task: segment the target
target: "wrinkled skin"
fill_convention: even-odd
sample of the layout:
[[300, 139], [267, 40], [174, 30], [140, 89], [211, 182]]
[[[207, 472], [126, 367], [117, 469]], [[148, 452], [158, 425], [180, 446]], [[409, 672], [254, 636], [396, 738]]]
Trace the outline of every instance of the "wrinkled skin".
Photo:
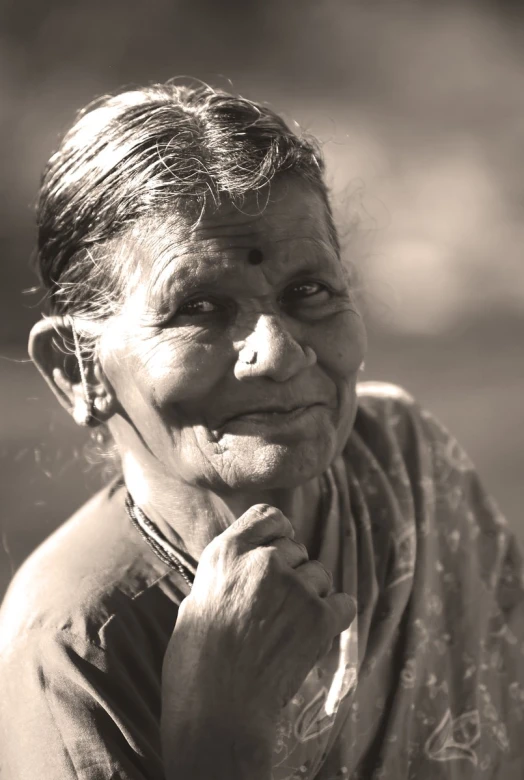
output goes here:
[[176, 626], [164, 658], [162, 681], [162, 737], [167, 774], [173, 777], [268, 778], [276, 725], [280, 709], [293, 697], [313, 666], [330, 648], [334, 638], [350, 625], [355, 615], [355, 604], [351, 597], [341, 593], [332, 593], [332, 578], [319, 562], [309, 561], [306, 549], [295, 541], [291, 523], [278, 509], [264, 505], [254, 505], [204, 549], [191, 593], [181, 604]]
[[[345, 271], [330, 238], [322, 196], [290, 177], [273, 183], [269, 202], [251, 195], [240, 210], [226, 203], [217, 212], [206, 214], [194, 228], [174, 217], [139, 230], [129, 247], [131, 258], [130, 291], [121, 313], [107, 324], [100, 345], [101, 365], [117, 399], [120, 411], [109, 423], [121, 454], [126, 478], [136, 500], [155, 519], [165, 518], [197, 560], [208, 542], [251, 505], [263, 502], [278, 506], [290, 517], [301, 541], [309, 541], [318, 495], [317, 477], [326, 470], [347, 439], [356, 413], [355, 388], [357, 373], [365, 352], [365, 333]], [[295, 421], [280, 415], [245, 416], [241, 414], [276, 406], [284, 409], [306, 407]], [[252, 248], [262, 251], [264, 260], [254, 266], [247, 261]], [[248, 362], [255, 350], [256, 362]]]
[[[178, 215], [138, 225], [119, 248], [127, 262], [128, 292], [121, 311], [104, 324], [95, 363], [89, 371], [93, 395], [108, 401], [108, 423], [119, 450], [127, 485], [135, 500], [168, 537], [199, 562], [192, 591], [182, 603], [164, 661], [162, 680], [162, 734], [167, 777], [268, 778], [274, 726], [279, 709], [292, 697], [313, 665], [354, 617], [354, 605], [346, 595], [333, 593], [331, 575], [313, 559], [322, 530], [318, 514], [321, 477], [345, 444], [356, 416], [356, 376], [365, 353], [365, 333], [345, 271], [331, 240], [324, 202], [317, 192], [290, 176], [273, 182], [269, 198], [250, 196], [241, 210], [227, 203], [192, 226]], [[68, 325], [57, 319], [35, 326], [30, 347], [33, 358], [63, 404], [72, 412], [84, 391], [59, 364], [63, 354], [51, 348], [53, 333]]]

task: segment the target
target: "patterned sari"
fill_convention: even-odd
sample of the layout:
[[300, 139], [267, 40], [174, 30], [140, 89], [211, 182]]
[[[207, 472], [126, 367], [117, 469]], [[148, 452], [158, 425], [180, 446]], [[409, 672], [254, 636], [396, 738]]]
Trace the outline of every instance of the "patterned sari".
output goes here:
[[338, 586], [357, 598], [358, 618], [311, 674], [281, 715], [274, 753], [273, 780], [333, 780], [343, 778], [358, 780], [435, 780], [442, 778], [515, 780], [524, 778], [524, 578], [521, 556], [513, 534], [491, 498], [484, 492], [470, 459], [446, 429], [402, 391], [388, 385], [365, 383], [359, 388], [362, 414], [345, 451], [326, 476], [327, 524], [320, 560], [335, 573]]

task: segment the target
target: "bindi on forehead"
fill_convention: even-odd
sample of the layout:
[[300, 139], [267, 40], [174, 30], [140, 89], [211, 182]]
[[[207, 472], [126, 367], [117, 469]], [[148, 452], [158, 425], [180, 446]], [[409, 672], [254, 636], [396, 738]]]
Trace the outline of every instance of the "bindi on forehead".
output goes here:
[[250, 265], [259, 265], [263, 262], [264, 258], [263, 252], [259, 248], [254, 248], [249, 251], [248, 255], [247, 260]]

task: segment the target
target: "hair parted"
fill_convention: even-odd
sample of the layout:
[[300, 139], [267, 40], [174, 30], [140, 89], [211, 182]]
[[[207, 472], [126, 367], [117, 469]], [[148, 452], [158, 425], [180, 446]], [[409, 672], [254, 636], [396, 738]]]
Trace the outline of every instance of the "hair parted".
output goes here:
[[111, 262], [111, 243], [128, 232], [139, 219], [157, 217], [167, 210], [197, 216], [210, 205], [218, 205], [225, 196], [240, 205], [247, 194], [262, 189], [283, 172], [293, 173], [320, 191], [325, 201], [333, 241], [337, 240], [323, 176], [324, 163], [316, 140], [293, 133], [281, 117], [265, 106], [205, 85], [183, 86], [170, 81], [98, 99], [82, 111], [48, 164], [43, 174], [37, 210], [38, 240], [36, 264], [52, 313], [77, 315], [91, 320], [104, 320], [113, 313], [124, 288], [125, 275], [121, 263]]

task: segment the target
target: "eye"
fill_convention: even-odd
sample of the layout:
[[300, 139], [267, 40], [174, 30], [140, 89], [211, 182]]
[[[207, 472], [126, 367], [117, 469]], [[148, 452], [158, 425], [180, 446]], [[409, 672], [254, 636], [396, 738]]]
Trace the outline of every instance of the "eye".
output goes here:
[[321, 283], [314, 281], [304, 281], [290, 285], [285, 291], [282, 297], [282, 302], [290, 304], [297, 303], [311, 298], [311, 302], [322, 302], [329, 299], [330, 293], [326, 286]]
[[182, 316], [194, 316], [210, 314], [216, 312], [221, 307], [210, 299], [201, 298], [188, 301], [180, 306], [177, 311], [177, 315]]

